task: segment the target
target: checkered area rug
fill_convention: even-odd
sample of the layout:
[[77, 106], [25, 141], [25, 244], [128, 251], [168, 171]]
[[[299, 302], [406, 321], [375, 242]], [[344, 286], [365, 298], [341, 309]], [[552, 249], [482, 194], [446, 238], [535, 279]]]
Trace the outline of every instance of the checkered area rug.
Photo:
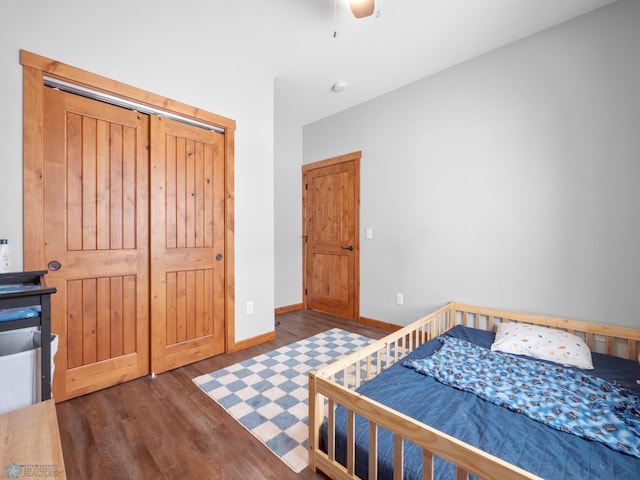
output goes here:
[[338, 329], [333, 329], [300, 341], [260, 355], [218, 371], [192, 379], [205, 393], [219, 404], [243, 426], [263, 443], [298, 474], [308, 465], [308, 373], [332, 362], [370, 343], [372, 339]]

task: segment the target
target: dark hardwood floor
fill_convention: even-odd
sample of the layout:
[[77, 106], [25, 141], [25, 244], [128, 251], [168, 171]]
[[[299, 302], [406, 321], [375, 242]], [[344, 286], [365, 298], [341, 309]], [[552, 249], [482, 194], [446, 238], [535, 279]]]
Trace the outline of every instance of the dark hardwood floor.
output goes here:
[[379, 339], [389, 332], [322, 313], [301, 310], [277, 315], [277, 339], [228, 355], [221, 355], [155, 376], [142, 378], [57, 404], [57, 412], [66, 471], [68, 479], [196, 479], [200, 480], [211, 479], [325, 479], [323, 475], [313, 473], [307, 468], [297, 475], [241, 426], [192, 382], [193, 378], [335, 327]]

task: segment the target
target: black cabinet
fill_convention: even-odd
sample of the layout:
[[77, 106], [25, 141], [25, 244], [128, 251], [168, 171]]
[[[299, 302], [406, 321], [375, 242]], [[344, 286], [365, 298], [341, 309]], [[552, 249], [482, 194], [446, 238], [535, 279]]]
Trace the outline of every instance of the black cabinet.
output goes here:
[[15, 272], [0, 274], [0, 332], [32, 327], [40, 327], [41, 337], [41, 386], [42, 400], [51, 399], [51, 300], [50, 296], [56, 292], [56, 288], [47, 288], [43, 277], [48, 271], [32, 271], [30, 272]]

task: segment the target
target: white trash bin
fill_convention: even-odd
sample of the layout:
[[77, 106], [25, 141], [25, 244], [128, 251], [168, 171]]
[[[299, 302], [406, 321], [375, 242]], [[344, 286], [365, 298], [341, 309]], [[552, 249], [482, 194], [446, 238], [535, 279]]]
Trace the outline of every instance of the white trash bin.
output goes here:
[[[41, 335], [39, 331], [23, 329], [14, 331], [0, 332], [0, 414], [36, 403], [41, 400]], [[51, 378], [53, 382], [54, 364], [54, 359], [58, 346], [58, 335], [51, 334]]]

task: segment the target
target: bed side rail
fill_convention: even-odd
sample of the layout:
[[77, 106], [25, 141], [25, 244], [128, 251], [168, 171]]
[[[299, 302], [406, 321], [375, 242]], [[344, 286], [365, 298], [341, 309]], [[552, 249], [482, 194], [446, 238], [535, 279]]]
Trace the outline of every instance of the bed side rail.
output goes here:
[[[391, 409], [371, 399], [327, 379], [312, 374], [310, 378], [310, 392], [313, 383], [313, 396], [310, 396], [310, 403], [316, 408], [321, 408], [325, 398], [328, 398], [328, 447], [326, 453], [316, 447], [310, 449], [309, 465], [312, 470], [318, 468], [333, 478], [350, 480], [360, 478], [355, 475], [355, 414], [369, 419], [369, 479], [377, 479], [377, 455], [378, 431], [381, 426], [394, 434], [394, 479], [402, 479], [404, 474], [403, 469], [404, 439], [411, 442], [422, 448], [423, 479], [433, 479], [433, 461], [436, 456], [455, 464], [457, 469], [456, 479], [467, 479], [470, 473], [486, 480], [541, 480], [539, 477], [468, 444]], [[335, 454], [335, 423], [334, 412], [339, 404], [347, 409], [348, 426], [347, 439], [347, 461], [345, 466], [337, 462]]]
[[426, 342], [455, 326], [453, 304], [451, 303], [403, 328], [397, 330], [359, 350], [315, 371], [316, 375], [333, 379], [338, 383], [353, 389], [358, 388], [362, 382], [372, 378], [401, 359]]

